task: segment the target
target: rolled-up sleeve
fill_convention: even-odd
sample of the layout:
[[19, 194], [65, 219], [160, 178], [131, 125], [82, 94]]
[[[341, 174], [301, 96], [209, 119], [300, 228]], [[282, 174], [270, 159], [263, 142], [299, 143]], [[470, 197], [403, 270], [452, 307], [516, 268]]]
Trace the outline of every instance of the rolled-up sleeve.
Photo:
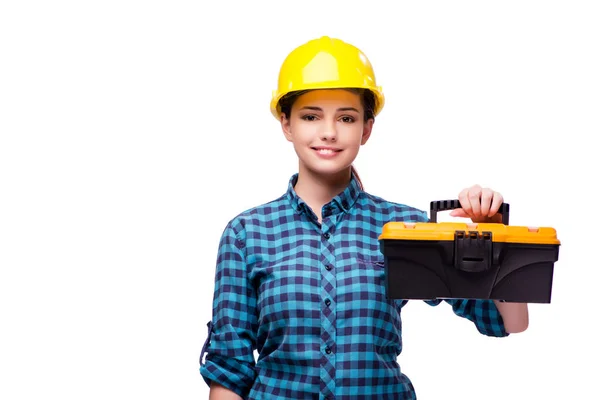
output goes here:
[[[200, 372], [204, 380], [209, 386], [213, 381], [233, 391], [245, 399], [255, 379], [255, 364], [254, 353], [256, 338], [257, 321], [256, 310], [256, 293], [248, 277], [243, 233], [241, 228], [231, 221], [224, 231], [220, 240], [217, 259], [213, 307], [213, 316], [208, 325], [208, 336], [205, 342], [200, 359]], [[203, 354], [207, 355], [203, 361]]]
[[[444, 301], [451, 305], [455, 314], [459, 316], [467, 319], [474, 323], [478, 331], [486, 336], [499, 337], [509, 336], [509, 332], [506, 332], [503, 320], [493, 300], [467, 299], [446, 299]], [[434, 300], [425, 302], [430, 305], [435, 306], [439, 304], [442, 300]]]

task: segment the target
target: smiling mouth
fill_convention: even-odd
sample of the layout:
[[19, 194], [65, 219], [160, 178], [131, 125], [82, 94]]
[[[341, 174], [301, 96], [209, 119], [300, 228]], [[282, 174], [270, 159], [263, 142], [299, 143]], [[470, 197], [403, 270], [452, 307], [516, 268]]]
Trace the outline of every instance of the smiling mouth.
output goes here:
[[337, 153], [343, 151], [339, 149], [321, 148], [317, 148], [313, 147], [312, 149], [316, 151], [320, 154], [327, 155]]

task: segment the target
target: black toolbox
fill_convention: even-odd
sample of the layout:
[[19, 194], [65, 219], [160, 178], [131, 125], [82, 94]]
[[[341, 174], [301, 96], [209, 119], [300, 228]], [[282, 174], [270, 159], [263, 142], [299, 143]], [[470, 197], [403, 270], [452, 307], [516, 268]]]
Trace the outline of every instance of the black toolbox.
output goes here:
[[503, 218], [503, 223], [437, 222], [437, 212], [459, 208], [460, 200], [431, 201], [430, 221], [422, 223], [394, 222], [386, 223], [379, 238], [381, 251], [385, 260], [385, 280], [387, 297], [391, 299], [417, 299], [421, 300], [444, 299], [491, 299], [509, 302], [538, 303], [551, 303], [554, 264], [558, 259], [560, 242], [554, 228], [544, 227], [509, 226], [509, 203], [503, 203], [499, 211]]

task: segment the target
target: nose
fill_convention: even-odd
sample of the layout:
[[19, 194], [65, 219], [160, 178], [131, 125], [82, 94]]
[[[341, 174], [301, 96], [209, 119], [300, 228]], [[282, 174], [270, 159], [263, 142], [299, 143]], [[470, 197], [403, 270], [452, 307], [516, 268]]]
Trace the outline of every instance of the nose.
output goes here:
[[337, 128], [335, 119], [327, 119], [325, 120], [324, 121], [323, 128], [321, 136], [322, 140], [335, 141], [337, 137]]

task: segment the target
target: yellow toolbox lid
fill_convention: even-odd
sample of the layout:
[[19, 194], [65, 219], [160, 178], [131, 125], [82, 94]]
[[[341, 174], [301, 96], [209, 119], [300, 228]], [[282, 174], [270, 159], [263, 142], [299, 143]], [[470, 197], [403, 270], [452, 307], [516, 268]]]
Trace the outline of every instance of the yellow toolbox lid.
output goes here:
[[436, 223], [390, 222], [385, 224], [378, 240], [401, 240], [454, 241], [456, 231], [463, 232], [467, 235], [477, 233], [481, 235], [491, 234], [491, 238], [493, 242], [560, 245], [555, 229], [550, 227], [539, 227], [511, 226], [498, 223], [441, 222]]

